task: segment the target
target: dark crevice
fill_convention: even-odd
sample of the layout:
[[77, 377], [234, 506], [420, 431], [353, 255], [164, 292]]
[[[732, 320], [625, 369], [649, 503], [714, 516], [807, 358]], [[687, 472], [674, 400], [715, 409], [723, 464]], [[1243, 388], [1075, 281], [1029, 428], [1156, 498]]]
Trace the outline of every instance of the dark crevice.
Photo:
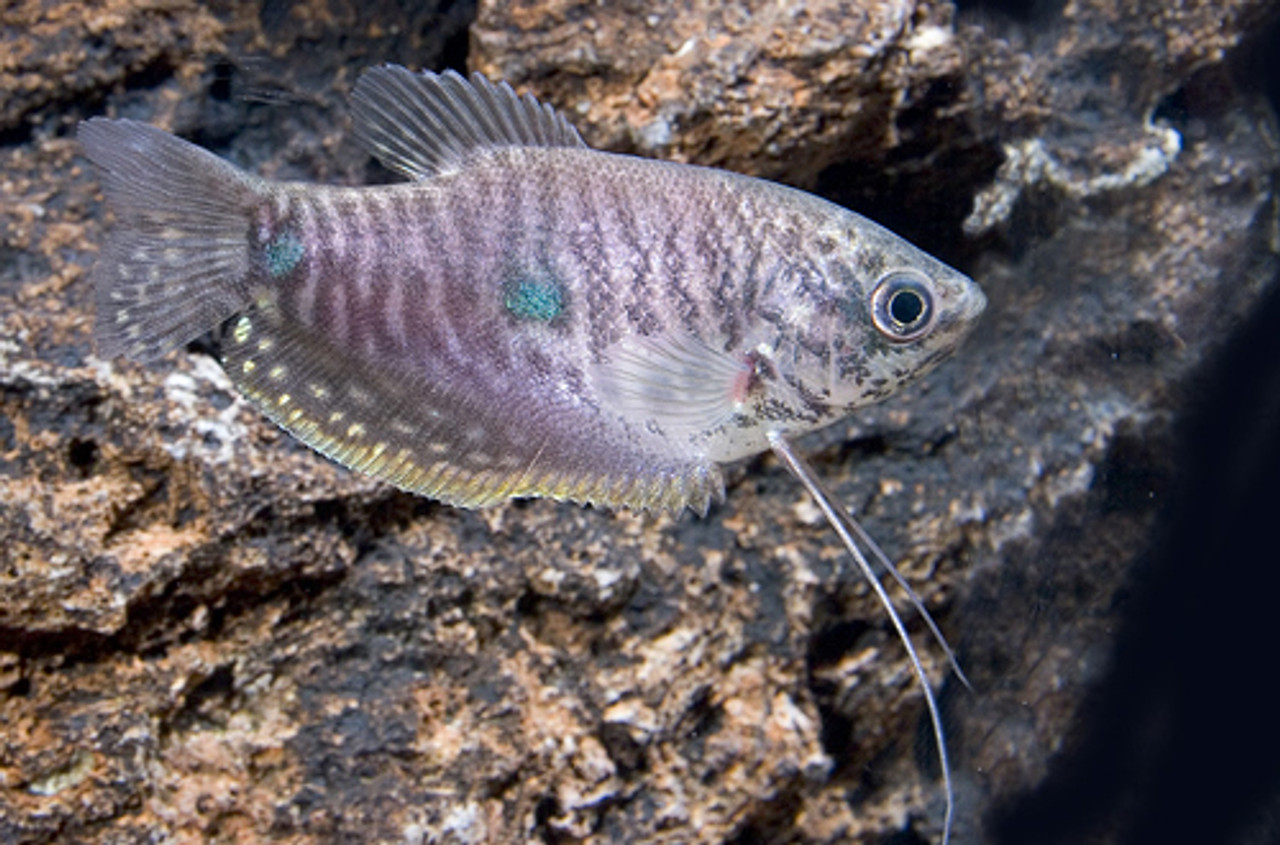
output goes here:
[[[815, 632], [810, 639], [807, 657], [809, 685], [821, 718], [820, 741], [824, 750], [837, 765], [830, 777], [837, 779], [849, 775], [839, 761], [852, 761], [853, 720], [836, 709], [835, 703], [841, 692], [834, 683], [818, 678], [821, 670], [834, 666], [845, 656], [855, 651], [860, 640], [872, 629], [862, 620], [842, 621], [818, 627], [815, 618]], [[821, 607], [816, 611], [815, 616], [824, 615]]]
[[932, 85], [894, 120], [902, 143], [879, 159], [840, 162], [821, 171], [814, 189], [817, 194], [864, 215], [949, 264], [962, 269], [973, 263], [982, 244], [964, 236], [962, 223], [971, 210], [973, 196], [992, 181], [1004, 157], [997, 145], [981, 141], [961, 118], [939, 119], [959, 98], [963, 82], [959, 80], [940, 80]]
[[89, 478], [99, 458], [99, 449], [96, 441], [92, 439], [82, 439], [77, 437], [72, 439], [68, 449], [68, 461], [80, 478]]
[[884, 840], [884, 845], [933, 845], [933, 840], [919, 833], [912, 828], [911, 828], [892, 834]]
[[102, 547], [107, 548], [120, 535], [136, 529], [150, 521], [145, 516], [167, 500], [169, 477], [165, 472], [137, 464], [131, 467], [134, 478], [143, 488], [142, 495], [129, 500], [118, 510], [114, 511], [112, 520], [102, 538]]
[[556, 845], [566, 840], [552, 825], [552, 820], [562, 814], [562, 809], [557, 799], [553, 796], [545, 796], [535, 805], [534, 814], [534, 835], [541, 841], [550, 845]]
[[104, 655], [118, 650], [111, 647], [112, 639], [110, 635], [70, 626], [62, 628], [33, 631], [26, 627], [17, 627], [0, 624], [0, 642], [4, 643], [7, 651], [17, 654], [25, 660], [35, 660], [43, 657], [64, 656], [72, 658], [77, 655]]
[[[146, 657], [161, 657], [173, 646], [199, 638], [207, 639], [221, 635], [234, 620], [267, 605], [283, 603], [286, 608], [277, 624], [283, 626], [308, 615], [316, 600], [346, 578], [345, 570], [312, 575], [301, 575], [284, 571], [274, 572], [266, 580], [256, 573], [228, 584], [217, 585], [218, 564], [191, 566], [180, 581], [171, 582], [160, 595], [136, 603], [129, 610], [127, 622], [120, 632], [103, 642], [101, 649], [80, 654], [63, 653], [67, 662], [96, 662], [115, 652], [136, 653]], [[209, 609], [207, 628], [195, 630], [174, 621], [189, 619], [199, 605]]]
[[816, 630], [810, 639], [808, 655], [808, 661], [811, 671], [837, 664], [842, 658], [857, 650], [862, 637], [873, 628], [862, 620], [851, 620], [836, 623]]
[[208, 90], [210, 99], [220, 102], [227, 102], [231, 100], [233, 95], [233, 78], [235, 74], [235, 65], [228, 60], [224, 59], [215, 62], [211, 71], [211, 79]]
[[28, 120], [23, 120], [14, 126], [0, 129], [0, 147], [18, 146], [30, 143], [33, 138], [34, 124]]
[[[873, 434], [844, 440], [833, 447], [829, 461], [840, 465], [852, 465], [856, 466], [865, 461], [890, 454], [894, 450], [887, 436], [880, 434]], [[813, 462], [818, 463], [826, 462], [821, 453], [813, 456]]]
[[[1126, 614], [1116, 637], [1109, 672], [1082, 701], [1078, 722], [1042, 784], [991, 809], [983, 821], [993, 843], [1110, 841], [1124, 843], [1172, 841], [1230, 843], [1276, 842], [1280, 787], [1280, 733], [1274, 715], [1274, 698], [1248, 681], [1269, 665], [1278, 577], [1267, 528], [1275, 518], [1275, 480], [1280, 474], [1280, 348], [1274, 328], [1280, 320], [1279, 278], [1230, 346], [1193, 376], [1185, 390], [1196, 404], [1177, 429], [1178, 445], [1147, 442], [1140, 432], [1120, 432], [1099, 470], [1094, 507], [1104, 512], [1160, 508], [1160, 531], [1129, 578], [1134, 587], [1118, 596]], [[1173, 479], [1154, 455], [1182, 455], [1181, 477]], [[1070, 584], [1054, 589], [1054, 600], [1070, 594]], [[1152, 500], [1152, 490], [1174, 490]]]
[[188, 732], [202, 724], [216, 724], [215, 717], [209, 715], [214, 712], [226, 713], [230, 711], [230, 703], [235, 694], [233, 665], [225, 664], [216, 667], [202, 680], [183, 695], [180, 707], [160, 724], [160, 735], [162, 743], [170, 734]]
[[454, 70], [465, 75], [468, 71], [468, 60], [470, 40], [470, 30], [469, 25], [459, 28], [447, 37], [444, 41], [440, 59], [440, 70]]
[[701, 759], [705, 739], [719, 731], [722, 726], [724, 714], [721, 706], [712, 702], [710, 687], [700, 690], [689, 707], [681, 716], [676, 730], [686, 741], [685, 749], [686, 755], [692, 759]]
[[801, 807], [799, 789], [795, 786], [789, 786], [784, 788], [768, 802], [763, 802], [758, 810], [742, 823], [732, 837], [726, 840], [728, 845], [762, 845], [762, 843], [791, 842], [797, 839], [796, 816]]
[[1004, 18], [1010, 22], [1025, 25], [1048, 25], [1061, 16], [1067, 0], [954, 0], [957, 16], [969, 17], [974, 16], [984, 19], [995, 17]]
[[627, 782], [641, 776], [649, 770], [648, 760], [644, 747], [633, 738], [630, 730], [625, 724], [613, 723], [603, 723], [599, 730], [599, 739], [617, 770], [618, 777]]
[[176, 72], [176, 68], [173, 62], [167, 57], [161, 56], [126, 77], [123, 88], [130, 92], [138, 91], [149, 92], [160, 87], [173, 77]]

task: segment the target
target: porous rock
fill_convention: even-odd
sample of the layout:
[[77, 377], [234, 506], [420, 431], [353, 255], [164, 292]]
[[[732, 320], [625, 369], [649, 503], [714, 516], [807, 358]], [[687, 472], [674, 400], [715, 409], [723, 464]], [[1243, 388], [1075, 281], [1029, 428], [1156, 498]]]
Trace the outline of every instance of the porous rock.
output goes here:
[[[1227, 66], [1246, 33], [1266, 22], [1267, 3], [1070, 2], [1027, 22], [959, 19], [947, 3], [600, 4], [556, 0], [431, 7], [409, 24], [393, 3], [173, 6], [141, 58], [116, 34], [97, 72], [53, 73], [94, 26], [77, 4], [23, 5], [33, 94], [4, 99], [4, 126], [26, 125], [0, 152], [0, 842], [188, 840], [487, 842], [876, 842], [907, 829], [937, 839], [942, 807], [916, 683], [884, 617], [797, 486], [768, 458], [731, 468], [728, 498], [705, 519], [609, 513], [541, 501], [465, 513], [406, 496], [333, 467], [276, 431], [237, 395], [202, 344], [146, 367], [94, 356], [86, 272], [105, 233], [98, 185], [71, 140], [74, 122], [102, 108], [181, 130], [267, 175], [361, 182], [372, 170], [348, 139], [340, 100], [362, 66], [380, 61], [438, 65], [458, 43], [440, 32], [473, 13], [471, 65], [559, 104], [596, 144], [815, 184], [973, 272], [992, 302], [980, 330], [956, 360], [901, 396], [801, 443], [821, 473], [898, 560], [957, 645], [977, 691], [944, 687], [961, 802], [956, 841], [987, 840], [985, 809], [1043, 780], [1094, 682], [1106, 673], [1115, 600], [1177, 480], [1174, 430], [1195, 372], [1260, 296], [1276, 269], [1269, 106], [1237, 88]], [[327, 87], [287, 56], [305, 44], [334, 77]], [[919, 640], [933, 678], [946, 674], [938, 651]]]
[[712, 0], [666, 4], [627, 3], [599, 4], [583, 0], [554, 0], [550, 2], [482, 3], [472, 37], [474, 68], [518, 86], [529, 85], [575, 118], [594, 146], [722, 167], [809, 184], [825, 166], [839, 160], [868, 157], [900, 145], [899, 116], [914, 108], [934, 90], [960, 78], [964, 62], [963, 45], [955, 38], [950, 3], [885, 0], [776, 3], [769, 0], [723, 3]]

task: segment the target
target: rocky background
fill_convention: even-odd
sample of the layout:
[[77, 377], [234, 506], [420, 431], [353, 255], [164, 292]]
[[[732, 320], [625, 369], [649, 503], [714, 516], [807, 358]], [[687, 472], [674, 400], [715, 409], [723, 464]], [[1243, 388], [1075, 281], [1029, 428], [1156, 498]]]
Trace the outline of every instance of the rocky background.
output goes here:
[[1268, 601], [1276, 586], [1273, 479], [1280, 474], [1280, 354], [1275, 347], [1278, 135], [1264, 77], [1274, 62], [1276, 3], [1262, 0], [1080, 0], [1001, 6], [908, 0], [708, 2], [268, 0], [258, 3], [14, 1], [0, 8], [0, 843], [230, 841], [816, 843], [938, 841], [943, 805], [919, 688], [884, 616], [797, 485], [768, 457], [732, 469], [727, 501], [704, 519], [617, 514], [533, 500], [483, 512], [459, 512], [346, 474], [282, 435], [236, 395], [204, 342], [148, 368], [94, 356], [87, 272], [106, 230], [99, 185], [73, 142], [76, 122], [97, 113], [149, 120], [268, 176], [350, 184], [390, 180], [352, 141], [344, 100], [361, 68], [381, 62], [481, 70], [556, 103], [596, 146], [741, 170], [813, 189], [885, 223], [980, 280], [992, 305], [958, 359], [906, 394], [804, 441], [801, 448], [909, 575], [957, 647], [975, 692], [946, 677], [938, 650], [920, 639], [928, 669], [941, 684], [961, 805], [953, 842], [1274, 842], [1280, 743], [1264, 689], [1274, 663]]

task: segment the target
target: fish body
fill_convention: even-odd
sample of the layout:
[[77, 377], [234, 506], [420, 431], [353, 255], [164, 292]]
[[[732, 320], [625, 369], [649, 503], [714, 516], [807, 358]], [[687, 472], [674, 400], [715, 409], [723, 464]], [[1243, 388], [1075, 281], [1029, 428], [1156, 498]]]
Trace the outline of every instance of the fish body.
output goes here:
[[102, 354], [153, 358], [222, 324], [222, 361], [235, 384], [277, 423], [331, 458], [409, 490], [460, 506], [488, 506], [514, 497], [543, 496], [609, 506], [702, 511], [723, 492], [719, 464], [774, 449], [820, 501], [825, 494], [785, 445], [790, 437], [828, 424], [910, 382], [954, 351], [986, 303], [974, 282], [862, 216], [798, 190], [736, 174], [591, 150], [559, 113], [478, 76], [421, 74], [387, 66], [367, 71], [352, 92], [356, 131], [374, 155], [412, 181], [379, 187], [335, 187], [273, 182], [245, 173], [205, 151], [143, 123], [94, 119], [83, 124], [78, 137], [100, 169], [118, 225], [94, 271], [98, 309], [96, 334]]
[[[402, 185], [350, 188], [268, 182], [241, 172], [204, 151], [141, 123], [93, 120], [80, 131], [83, 146], [107, 173], [107, 193], [123, 225], [97, 268], [100, 349], [148, 358], [232, 319], [223, 354], [231, 378], [274, 420], [334, 459], [415, 492], [463, 506], [488, 505], [516, 496], [545, 496], [611, 506], [704, 510], [721, 492], [720, 463], [766, 451], [768, 431], [794, 434], [820, 427], [891, 393], [950, 353], [983, 305], [971, 281], [865, 218], [806, 193], [739, 174], [590, 150], [558, 116], [497, 86], [419, 75], [393, 67], [367, 73], [354, 92], [365, 139], [394, 167], [420, 178]], [[518, 129], [442, 152], [404, 140], [415, 116], [398, 104], [418, 98], [425, 112], [437, 105], [545, 121], [552, 144]], [[902, 342], [875, 328], [871, 296], [877, 284], [898, 274], [928, 287], [932, 330], [919, 341]]]

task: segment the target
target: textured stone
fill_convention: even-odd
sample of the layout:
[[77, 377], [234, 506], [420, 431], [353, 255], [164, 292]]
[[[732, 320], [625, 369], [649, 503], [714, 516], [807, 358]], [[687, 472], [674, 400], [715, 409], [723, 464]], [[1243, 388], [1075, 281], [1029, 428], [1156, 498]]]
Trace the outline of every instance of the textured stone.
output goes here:
[[16, 0], [0, 11], [0, 131], [10, 131], [48, 116], [51, 112], [84, 98], [100, 98], [117, 86], [148, 75], [187, 78], [202, 73], [205, 55], [222, 48], [223, 23], [194, 0], [109, 0], [87, 4], [53, 4], [32, 0]]
[[839, 159], [877, 154], [902, 142], [896, 135], [898, 117], [919, 105], [931, 89], [960, 78], [964, 53], [953, 32], [951, 4], [905, 0], [786, 2], [755, 0], [727, 4], [708, 0], [672, 4], [628, 3], [597, 4], [588, 0], [554, 0], [550, 2], [482, 3], [473, 34], [472, 64], [478, 71], [522, 85], [536, 85], [537, 92], [572, 115], [592, 145], [683, 161], [692, 161], [800, 183], [811, 182], [823, 167]]
[[[201, 343], [147, 367], [93, 356], [87, 269], [105, 230], [97, 184], [69, 138], [74, 122], [101, 108], [179, 130], [267, 175], [356, 182], [380, 175], [350, 141], [342, 100], [361, 67], [381, 61], [436, 65], [449, 59], [467, 14], [476, 14], [471, 63], [559, 103], [595, 143], [813, 183], [972, 271], [992, 302], [973, 342], [921, 386], [802, 443], [822, 474], [910, 576], [957, 646], [977, 692], [945, 686], [961, 805], [956, 841], [987, 841], [986, 811], [1043, 780], [1109, 662], [1116, 605], [1178, 475], [1173, 431], [1202, 367], [1275, 274], [1274, 150], [1270, 106], [1236, 88], [1226, 65], [1272, 3], [1118, 3], [1068, 3], [1026, 24], [953, 19], [946, 3], [600, 4], [557, 2], [428, 7], [409, 20], [392, 3], [139, 6], [126, 14], [157, 28], [142, 53], [114, 33], [93, 69], [63, 55], [87, 39], [96, 10], [54, 3], [3, 37], [34, 39], [12, 52], [43, 78], [26, 98], [3, 97], [5, 127], [25, 125], [0, 151], [0, 842], [199, 840], [501, 842], [878, 842], [907, 830], [937, 839], [942, 807], [916, 683], [884, 617], [797, 486], [768, 458], [731, 468], [728, 500], [705, 520], [608, 513], [539, 501], [468, 513], [405, 496], [337, 469], [277, 432], [239, 398]], [[941, 655], [921, 639], [927, 671], [942, 678]]]

